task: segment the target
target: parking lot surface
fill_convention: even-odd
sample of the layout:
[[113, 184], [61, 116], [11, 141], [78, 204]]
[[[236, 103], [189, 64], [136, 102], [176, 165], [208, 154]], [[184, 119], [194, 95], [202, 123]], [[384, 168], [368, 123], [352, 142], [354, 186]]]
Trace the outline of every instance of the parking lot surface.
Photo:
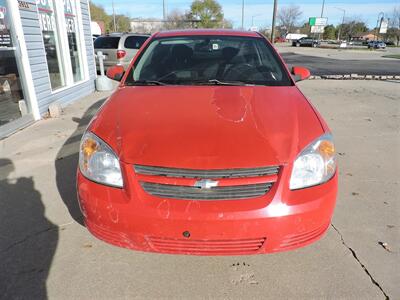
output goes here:
[[109, 94], [97, 93], [68, 107], [61, 118], [44, 120], [0, 142], [0, 295], [6, 299], [18, 298], [83, 299], [173, 298], [262, 299], [319, 299], [323, 298], [358, 299], [400, 299], [400, 293], [400, 229], [399, 185], [400, 157], [400, 82], [315, 80], [300, 83], [300, 87], [327, 120], [335, 136], [339, 162], [340, 178], [338, 203], [330, 229], [321, 240], [310, 246], [294, 251], [269, 255], [208, 257], [151, 254], [118, 248], [107, 244], [91, 236], [82, 224], [75, 193], [75, 174], [80, 137], [91, 117]]
[[345, 50], [331, 49], [309, 48], [305, 47], [299, 48], [295, 47], [291, 47], [286, 44], [283, 45], [277, 45], [278, 50], [286, 62], [290, 67], [295, 65], [309, 68], [312, 74], [317, 76], [326, 75], [342, 75], [347, 74], [370, 75], [400, 75], [400, 59], [382, 57], [388, 55], [400, 55], [400, 48], [389, 48], [386, 50]]

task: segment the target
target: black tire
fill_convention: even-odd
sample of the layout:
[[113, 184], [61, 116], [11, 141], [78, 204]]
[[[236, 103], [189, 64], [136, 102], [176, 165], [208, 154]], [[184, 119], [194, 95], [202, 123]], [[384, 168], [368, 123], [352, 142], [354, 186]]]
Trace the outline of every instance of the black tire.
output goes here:
[[296, 47], [300, 47], [301, 44], [297, 42], [296, 45]]

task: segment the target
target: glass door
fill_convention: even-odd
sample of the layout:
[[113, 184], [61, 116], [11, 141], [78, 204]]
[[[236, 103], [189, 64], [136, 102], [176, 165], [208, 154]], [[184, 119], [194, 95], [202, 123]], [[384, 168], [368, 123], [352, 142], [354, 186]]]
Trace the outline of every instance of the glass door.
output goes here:
[[28, 113], [28, 107], [26, 104], [21, 80], [20, 63], [18, 60], [17, 49], [18, 45], [14, 42], [13, 35], [13, 24], [11, 20], [7, 2], [7, 0], [0, 0], [0, 126], [4, 125], [18, 119], [22, 116]]

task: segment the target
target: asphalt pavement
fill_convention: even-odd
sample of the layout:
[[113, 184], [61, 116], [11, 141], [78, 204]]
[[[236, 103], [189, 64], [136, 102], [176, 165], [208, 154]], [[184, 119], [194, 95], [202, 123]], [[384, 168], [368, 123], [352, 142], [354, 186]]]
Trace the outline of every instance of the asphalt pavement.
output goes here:
[[0, 142], [0, 299], [13, 299], [215, 299], [389, 299], [400, 299], [400, 209], [399, 205], [400, 183], [399, 175], [400, 169], [400, 107], [399, 102], [400, 82], [314, 80], [301, 82], [299, 86], [321, 113], [332, 129], [336, 140], [340, 175], [338, 200], [332, 224], [324, 237], [310, 246], [293, 251], [266, 255], [211, 257], [204, 257], [147, 253], [119, 248], [97, 240], [83, 226], [76, 200], [75, 175], [80, 138], [91, 117], [109, 94], [96, 93], [67, 107], [60, 118], [40, 121]]
[[371, 75], [394, 75], [392, 76], [400, 75], [400, 59], [395, 60], [391, 59], [376, 59], [366, 60], [344, 59], [336, 59], [324, 57], [314, 56], [312, 54], [308, 55], [291, 52], [280, 53], [290, 69], [294, 65], [307, 67], [311, 72], [312, 75], [320, 76], [323, 75], [343, 75], [348, 74]]

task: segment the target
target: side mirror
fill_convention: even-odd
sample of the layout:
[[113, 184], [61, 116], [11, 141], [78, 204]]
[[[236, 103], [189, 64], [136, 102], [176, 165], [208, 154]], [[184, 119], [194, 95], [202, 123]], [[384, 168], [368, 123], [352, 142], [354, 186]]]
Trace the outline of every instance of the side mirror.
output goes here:
[[298, 66], [294, 66], [292, 69], [292, 73], [293, 77], [296, 82], [308, 79], [309, 78], [311, 74], [309, 70], [307, 68]]
[[125, 71], [123, 67], [119, 65], [115, 65], [107, 69], [106, 76], [112, 80], [121, 81], [122, 78], [125, 72]]

